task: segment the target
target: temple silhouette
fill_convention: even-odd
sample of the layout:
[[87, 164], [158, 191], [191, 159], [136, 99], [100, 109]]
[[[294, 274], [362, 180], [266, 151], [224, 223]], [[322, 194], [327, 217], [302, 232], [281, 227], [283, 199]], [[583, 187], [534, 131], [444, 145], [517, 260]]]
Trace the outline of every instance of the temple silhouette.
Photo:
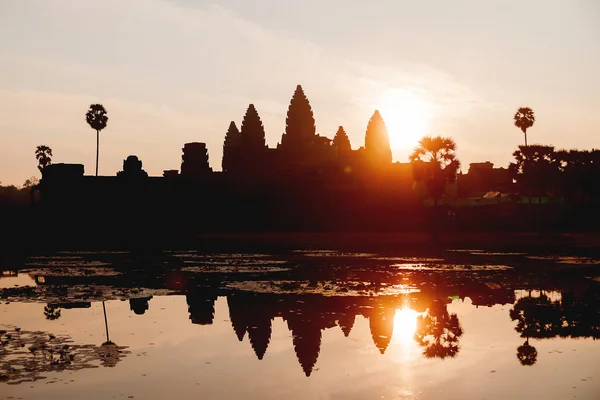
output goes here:
[[[249, 105], [239, 129], [233, 120], [224, 135], [222, 171], [213, 171], [209, 163], [209, 150], [203, 142], [186, 143], [183, 147], [180, 169], [166, 169], [161, 177], [150, 177], [143, 169], [142, 161], [132, 154], [123, 161], [123, 169], [114, 176], [85, 176], [82, 164], [52, 164], [42, 169], [43, 178], [36, 188], [41, 194], [37, 202], [40, 213], [63, 224], [81, 223], [82, 218], [96, 221], [97, 229], [119, 223], [133, 230], [140, 228], [219, 231], [226, 230], [389, 230], [422, 228], [427, 226], [427, 212], [418, 207], [426, 195], [425, 187], [433, 172], [430, 163], [419, 161], [409, 163], [393, 162], [387, 129], [380, 113], [376, 110], [366, 125], [364, 145], [354, 150], [342, 125], [332, 139], [319, 135], [310, 102], [299, 84], [289, 104], [285, 130], [275, 148], [267, 147], [265, 131], [258, 111], [253, 104]], [[491, 163], [472, 164], [468, 173], [445, 185], [443, 196], [448, 199], [463, 196], [483, 196], [492, 190], [504, 193], [510, 190], [512, 179], [505, 169], [495, 169]], [[94, 210], [93, 218], [81, 214], [90, 209]], [[78, 214], [74, 220], [68, 216]]]
[[516, 161], [505, 168], [497, 168], [490, 162], [471, 163], [466, 174], [458, 169], [458, 159], [452, 162], [457, 171], [443, 172], [435, 162], [414, 159], [410, 162], [393, 162], [387, 128], [380, 113], [376, 110], [366, 124], [364, 145], [353, 149], [344, 128], [340, 126], [332, 139], [318, 134], [311, 105], [302, 87], [298, 84], [288, 107], [285, 130], [274, 148], [267, 146], [265, 130], [258, 110], [253, 104], [249, 105], [239, 126], [233, 120], [225, 131], [221, 171], [213, 171], [209, 162], [209, 150], [204, 142], [184, 143], [179, 169], [165, 169], [161, 177], [148, 176], [140, 159], [132, 154], [123, 161], [123, 169], [114, 176], [86, 176], [82, 164], [51, 164], [41, 168], [42, 180], [32, 188], [31, 198], [36, 207], [33, 219], [39, 218], [74, 229], [83, 224], [95, 227], [88, 232], [102, 234], [117, 225], [128, 227], [111, 235], [135, 238], [147, 231], [210, 232], [279, 231], [423, 231], [441, 228], [452, 230], [530, 231], [543, 230], [595, 230], [600, 219], [598, 184], [600, 151], [556, 150], [551, 146], [534, 145], [522, 146], [513, 154]]

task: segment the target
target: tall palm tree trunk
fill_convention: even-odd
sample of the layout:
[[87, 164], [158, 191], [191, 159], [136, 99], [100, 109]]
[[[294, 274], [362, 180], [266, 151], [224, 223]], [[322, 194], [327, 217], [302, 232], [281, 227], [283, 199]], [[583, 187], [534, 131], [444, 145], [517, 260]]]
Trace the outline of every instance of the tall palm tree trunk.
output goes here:
[[94, 175], [98, 176], [98, 171], [99, 153], [99, 130], [97, 130], [97, 145], [96, 162], [96, 174]]
[[105, 322], [106, 334], [107, 342], [110, 342], [109, 335], [108, 325], [106, 312], [105, 303], [103, 300], [102, 303], [103, 309]]
[[528, 146], [527, 139], [526, 129], [523, 130], [525, 139], [525, 144], [526, 148]]

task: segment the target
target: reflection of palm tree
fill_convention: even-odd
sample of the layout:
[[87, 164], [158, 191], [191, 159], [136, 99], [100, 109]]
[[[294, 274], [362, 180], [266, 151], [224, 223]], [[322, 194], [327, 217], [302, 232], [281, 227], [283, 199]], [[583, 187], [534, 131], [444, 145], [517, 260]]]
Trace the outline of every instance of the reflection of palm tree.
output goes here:
[[562, 293], [560, 304], [561, 302], [562, 315], [563, 313], [561, 328], [560, 332], [558, 333], [560, 337], [566, 338], [571, 336], [576, 337], [584, 336], [582, 331], [586, 324], [581, 324], [581, 314], [579, 311], [582, 307], [580, 306], [581, 302], [572, 291]]
[[557, 330], [561, 329], [562, 325], [560, 311], [558, 303], [551, 301], [544, 293], [538, 297], [525, 297], [518, 300], [510, 311], [509, 314], [512, 320], [517, 322], [515, 330], [521, 334], [521, 337], [530, 338], [548, 338], [556, 336]]
[[529, 345], [528, 338], [524, 344], [517, 348], [517, 357], [522, 366], [531, 366], [535, 364], [537, 360], [537, 351], [534, 346]]
[[57, 320], [61, 315], [61, 309], [56, 307], [56, 306], [49, 304], [44, 307], [44, 314], [47, 320]]
[[115, 367], [122, 357], [123, 352], [121, 347], [110, 341], [102, 343], [102, 345], [98, 347], [97, 352], [99, 359], [100, 357], [101, 364], [105, 367]]
[[563, 293], [560, 304], [562, 316], [558, 334], [562, 337], [591, 337], [595, 339], [600, 339], [600, 318], [598, 317], [600, 308], [600, 289], [595, 283], [591, 288], [584, 293], [579, 299], [572, 293]]
[[539, 297], [531, 297], [531, 291], [528, 297], [524, 297], [518, 300], [510, 311], [509, 314], [512, 320], [517, 322], [515, 329], [520, 335], [526, 339], [525, 343], [517, 348], [517, 357], [522, 365], [529, 366], [536, 364], [538, 351], [533, 346], [529, 345], [529, 338], [551, 338], [556, 336], [558, 332], [562, 331], [563, 325], [559, 303], [551, 301], [543, 292]]
[[104, 366], [114, 367], [119, 361], [130, 353], [126, 347], [116, 345], [112, 343], [104, 343], [99, 346], [84, 344], [76, 344], [69, 335], [61, 334], [56, 336], [48, 332], [23, 330], [19, 328], [13, 328], [8, 331], [0, 329], [0, 336], [4, 343], [4, 347], [0, 353], [0, 358], [5, 357], [0, 364], [0, 383], [18, 384], [26, 382], [32, 382], [45, 378], [46, 373], [66, 371], [74, 372], [79, 370], [97, 367], [98, 360]]
[[598, 317], [598, 311], [600, 304], [599, 290], [593, 287], [578, 299], [573, 292], [563, 293], [560, 301], [553, 301], [543, 293], [538, 297], [531, 297], [531, 293], [517, 301], [509, 313], [512, 320], [517, 322], [515, 329], [527, 341], [517, 349], [517, 356], [522, 365], [533, 365], [537, 359], [537, 351], [528, 342], [529, 338], [544, 339], [553, 338], [557, 336], [574, 338], [587, 337], [600, 338], [600, 325]]
[[415, 334], [415, 339], [419, 345], [424, 348], [423, 355], [428, 358], [441, 358], [454, 357], [458, 354], [459, 348], [458, 342], [463, 333], [457, 314], [449, 314], [446, 305], [439, 300], [434, 300], [431, 307], [428, 310], [425, 315], [422, 315], [417, 318], [417, 326]]

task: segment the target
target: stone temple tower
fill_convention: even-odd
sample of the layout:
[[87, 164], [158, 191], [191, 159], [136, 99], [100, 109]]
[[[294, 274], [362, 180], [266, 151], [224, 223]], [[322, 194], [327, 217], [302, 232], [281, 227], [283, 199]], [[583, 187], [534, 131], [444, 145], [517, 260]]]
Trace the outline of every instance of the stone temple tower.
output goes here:
[[212, 172], [212, 170], [209, 166], [208, 157], [208, 151], [205, 143], [195, 142], [190, 143], [186, 143], [182, 149], [183, 153], [182, 157], [181, 172], [181, 176], [197, 176], [208, 172]]

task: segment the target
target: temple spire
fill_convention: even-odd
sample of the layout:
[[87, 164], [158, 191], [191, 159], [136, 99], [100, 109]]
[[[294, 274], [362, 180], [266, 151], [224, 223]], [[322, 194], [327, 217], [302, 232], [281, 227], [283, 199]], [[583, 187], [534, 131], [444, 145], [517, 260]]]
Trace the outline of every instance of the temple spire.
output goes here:
[[332, 145], [338, 152], [338, 154], [346, 153], [351, 151], [351, 145], [348, 137], [343, 127], [344, 126], [339, 126], [339, 127], [335, 135], [333, 140]]
[[243, 149], [243, 151], [247, 151], [258, 150], [266, 148], [266, 137], [262, 121], [254, 105], [250, 104], [243, 119], [240, 132], [240, 138]]
[[387, 129], [384, 121], [378, 110], [376, 110], [369, 121], [365, 137], [365, 149], [370, 160], [374, 163], [380, 164], [391, 163], [392, 159], [391, 149]]
[[241, 136], [239, 131], [234, 121], [231, 121], [227, 132], [225, 138], [223, 148], [222, 169], [224, 172], [234, 170], [237, 162], [239, 162], [239, 152], [241, 141]]
[[282, 147], [301, 148], [313, 143], [315, 138], [316, 132], [315, 120], [311, 106], [301, 86], [302, 85], [298, 85], [290, 102], [287, 114], [286, 123], [286, 129], [281, 142]]

